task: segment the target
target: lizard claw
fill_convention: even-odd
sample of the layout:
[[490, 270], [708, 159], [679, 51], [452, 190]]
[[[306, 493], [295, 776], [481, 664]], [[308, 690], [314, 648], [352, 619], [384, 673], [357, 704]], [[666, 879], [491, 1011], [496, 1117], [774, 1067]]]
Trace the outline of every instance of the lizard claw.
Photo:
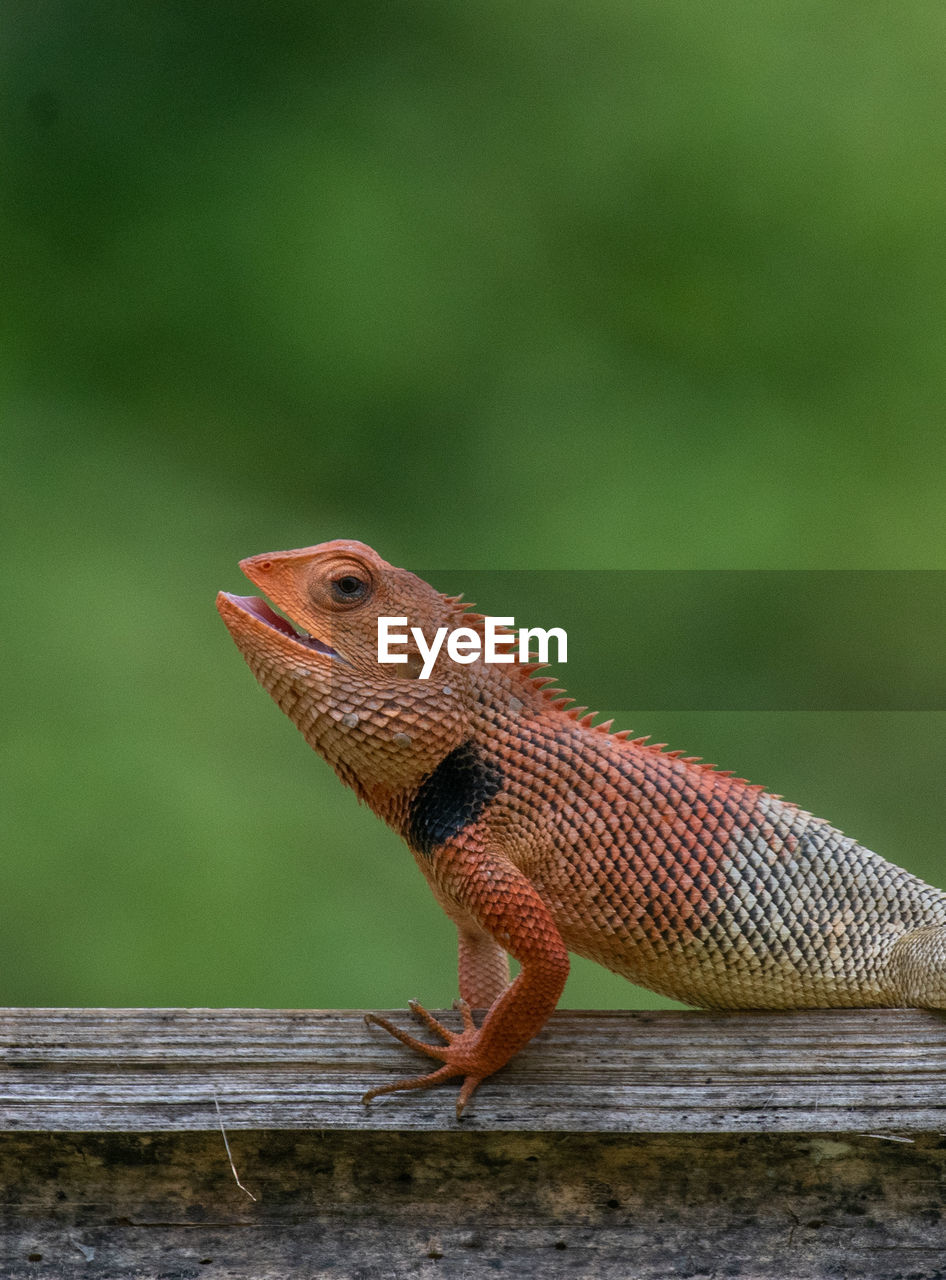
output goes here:
[[[370, 1013], [365, 1015], [365, 1024], [379, 1026], [407, 1047], [414, 1049], [430, 1057], [443, 1060], [442, 1051], [444, 1047], [423, 1041], [403, 1030], [388, 1019], [380, 1015]], [[412, 1012], [432, 1030], [441, 1035], [448, 1045], [457, 1037], [451, 1032], [421, 1006], [411, 1001]]]
[[454, 1037], [453, 1033], [431, 1014], [417, 1000], [410, 1000], [407, 1005], [413, 1016], [436, 1034], [441, 1036], [448, 1045]]
[[461, 1013], [465, 1032], [474, 1032], [476, 1029], [471, 1008], [467, 1001], [463, 997], [453, 1001], [453, 1009]]
[[430, 1087], [454, 1077], [458, 1074], [458, 1069], [452, 1067], [448, 1064], [444, 1064], [441, 1068], [424, 1076], [404, 1079], [370, 1089], [361, 1098], [362, 1103], [367, 1106], [378, 1096], [399, 1091], [404, 1091]]
[[[406, 1091], [427, 1088], [457, 1077], [462, 1073], [462, 1069], [446, 1064], [437, 1070], [424, 1076], [404, 1079], [368, 1090], [361, 1098], [361, 1102], [367, 1106], [378, 1096], [399, 1091]], [[456, 1104], [456, 1116], [458, 1120], [462, 1118], [463, 1111], [483, 1077], [479, 1076], [465, 1076]]]
[[463, 1031], [454, 1033], [417, 1002], [412, 1000], [408, 1004], [412, 1014], [446, 1042], [442, 1045], [430, 1044], [404, 1031], [384, 1016], [371, 1013], [365, 1015], [365, 1024], [380, 1026], [401, 1043], [431, 1058], [438, 1059], [444, 1064], [428, 1075], [404, 1079], [368, 1090], [361, 1099], [366, 1106], [375, 1098], [384, 1094], [430, 1087], [459, 1076], [465, 1077], [455, 1106], [458, 1120], [477, 1086], [487, 1073], [481, 1075], [468, 1073], [468, 1067], [451, 1061], [451, 1048], [464, 1039], [467, 1045], [478, 1034], [469, 1005], [463, 1000], [454, 1001], [454, 1008], [462, 1015]]

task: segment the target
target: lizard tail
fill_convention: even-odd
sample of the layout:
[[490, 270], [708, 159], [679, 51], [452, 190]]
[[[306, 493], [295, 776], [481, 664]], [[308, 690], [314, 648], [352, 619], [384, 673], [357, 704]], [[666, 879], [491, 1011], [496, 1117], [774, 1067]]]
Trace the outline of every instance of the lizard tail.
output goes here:
[[936, 1009], [946, 1009], [946, 925], [928, 925], [911, 930], [898, 939], [890, 953], [888, 970], [893, 992], [902, 1006]]

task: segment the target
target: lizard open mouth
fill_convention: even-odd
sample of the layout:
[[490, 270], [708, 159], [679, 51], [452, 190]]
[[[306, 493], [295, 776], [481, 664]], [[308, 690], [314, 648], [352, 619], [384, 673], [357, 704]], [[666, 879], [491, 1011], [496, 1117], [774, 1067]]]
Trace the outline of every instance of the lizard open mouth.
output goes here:
[[244, 612], [250, 614], [271, 628], [289, 637], [304, 647], [332, 658], [342, 660], [340, 654], [320, 640], [296, 627], [286, 618], [274, 611], [263, 598], [252, 596], [243, 597], [221, 592], [234, 605]]

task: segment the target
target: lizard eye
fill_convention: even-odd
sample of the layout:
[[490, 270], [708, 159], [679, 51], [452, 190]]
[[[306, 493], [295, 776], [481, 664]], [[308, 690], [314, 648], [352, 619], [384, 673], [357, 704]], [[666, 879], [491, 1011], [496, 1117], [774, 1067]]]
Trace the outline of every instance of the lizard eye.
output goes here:
[[332, 593], [335, 599], [341, 602], [351, 602], [362, 599], [367, 593], [368, 585], [364, 580], [352, 574], [347, 574], [331, 581]]

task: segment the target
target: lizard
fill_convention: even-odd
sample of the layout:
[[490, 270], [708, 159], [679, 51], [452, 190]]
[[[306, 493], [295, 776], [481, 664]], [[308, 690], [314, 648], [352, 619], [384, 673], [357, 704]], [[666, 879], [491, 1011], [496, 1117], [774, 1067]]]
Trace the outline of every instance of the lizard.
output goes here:
[[[506, 1064], [543, 1027], [560, 999], [574, 952], [661, 994], [698, 1007], [733, 1009], [896, 1006], [946, 1008], [946, 895], [785, 799], [705, 762], [613, 728], [570, 702], [544, 665], [514, 654], [512, 663], [455, 662], [441, 649], [429, 678], [420, 680], [421, 656], [409, 643], [404, 664], [378, 662], [378, 617], [405, 617], [428, 637], [444, 626], [483, 629], [484, 617], [358, 541], [341, 539], [306, 548], [252, 556], [239, 563], [244, 574], [267, 598], [219, 593], [216, 606], [253, 675], [347, 786], [404, 840], [439, 903], [457, 928], [461, 1030], [453, 1031], [415, 1000], [408, 1007], [438, 1041], [421, 1040], [376, 1013], [366, 1018], [439, 1065], [427, 1073], [371, 1088], [363, 1099], [459, 1079], [458, 1118], [480, 1082]], [[509, 956], [521, 966], [510, 982]], [[486, 1010], [478, 1026], [472, 1010]]]

